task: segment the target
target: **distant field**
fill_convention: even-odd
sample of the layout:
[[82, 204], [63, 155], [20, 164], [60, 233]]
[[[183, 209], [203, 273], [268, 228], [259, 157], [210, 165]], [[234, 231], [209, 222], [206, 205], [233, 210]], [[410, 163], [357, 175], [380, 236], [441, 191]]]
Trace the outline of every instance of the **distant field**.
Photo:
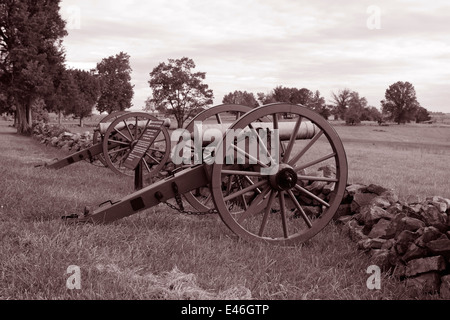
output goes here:
[[349, 182], [354, 183], [358, 182], [379, 184], [391, 188], [398, 193], [401, 198], [413, 193], [422, 197], [437, 195], [450, 198], [450, 127], [424, 124], [410, 124], [406, 125], [392, 125], [388, 126], [368, 125], [354, 126], [334, 125], [343, 142], [349, 164]]
[[432, 116], [431, 117], [432, 121], [436, 123], [437, 124], [441, 124], [450, 125], [450, 113], [438, 113], [440, 114], [435, 113], [430, 115]]

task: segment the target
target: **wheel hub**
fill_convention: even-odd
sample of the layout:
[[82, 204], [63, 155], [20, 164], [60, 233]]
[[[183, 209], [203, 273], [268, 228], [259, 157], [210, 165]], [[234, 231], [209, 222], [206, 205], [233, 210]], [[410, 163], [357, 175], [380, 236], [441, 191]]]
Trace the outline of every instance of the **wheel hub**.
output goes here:
[[297, 174], [293, 169], [292, 167], [286, 164], [280, 164], [278, 168], [278, 170], [276, 174], [270, 176], [270, 183], [273, 188], [280, 190], [287, 190], [292, 189], [296, 185], [298, 180], [297, 175]]

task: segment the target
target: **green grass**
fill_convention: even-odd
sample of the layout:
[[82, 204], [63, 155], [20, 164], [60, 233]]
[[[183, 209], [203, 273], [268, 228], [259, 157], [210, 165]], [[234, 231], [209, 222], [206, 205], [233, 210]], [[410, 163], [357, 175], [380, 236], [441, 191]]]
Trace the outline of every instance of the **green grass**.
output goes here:
[[[242, 299], [435, 299], [435, 296], [410, 297], [403, 284], [384, 273], [381, 290], [370, 290], [366, 287], [367, 267], [371, 264], [367, 256], [334, 224], [329, 225], [315, 237], [301, 246], [285, 248], [241, 241], [222, 223], [217, 215], [195, 216], [180, 214], [162, 204], [109, 225], [69, 225], [60, 220], [61, 215], [81, 212], [85, 206], [95, 206], [109, 199], [115, 200], [132, 193], [133, 179], [117, 176], [107, 169], [93, 166], [86, 162], [77, 163], [57, 171], [49, 170], [35, 165], [64, 155], [60, 150], [42, 145], [38, 141], [17, 135], [5, 122], [0, 122], [1, 167], [0, 194], [0, 299], [223, 299], [227, 298]], [[361, 127], [336, 127], [343, 137], [350, 165], [350, 180], [396, 187], [404, 183], [404, 194], [434, 195], [439, 189], [431, 189], [432, 181], [446, 175], [438, 163], [448, 163], [450, 155], [437, 147], [434, 155], [416, 148], [400, 150], [383, 145], [378, 149], [361, 142], [345, 142], [347, 135], [360, 137], [359, 131], [368, 129]], [[66, 289], [67, 269], [72, 264], [81, 268], [81, 290]], [[436, 175], [418, 183], [418, 187], [409, 185], [419, 177], [430, 175], [422, 172], [436, 155], [429, 171], [439, 170]], [[449, 197], [444, 183], [441, 195]], [[401, 169], [401, 173], [393, 178], [393, 173]], [[422, 152], [425, 160], [418, 160]], [[390, 136], [399, 136], [394, 131]]]

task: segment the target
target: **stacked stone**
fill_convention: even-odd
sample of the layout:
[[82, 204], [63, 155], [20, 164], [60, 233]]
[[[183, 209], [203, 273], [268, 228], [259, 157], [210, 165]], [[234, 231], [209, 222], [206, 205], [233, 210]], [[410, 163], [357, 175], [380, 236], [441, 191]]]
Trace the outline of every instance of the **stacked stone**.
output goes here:
[[89, 147], [94, 143], [92, 142], [93, 136], [89, 131], [87, 131], [81, 134], [77, 133], [72, 133], [68, 131], [63, 127], [55, 125], [51, 125], [43, 123], [37, 123], [33, 128], [33, 136], [37, 139], [43, 144], [63, 149], [67, 151], [76, 152]]
[[374, 264], [406, 281], [406, 285], [411, 292], [432, 293], [440, 292], [441, 298], [450, 299], [450, 220], [448, 216], [450, 212], [450, 200], [439, 196], [429, 197], [422, 201], [416, 196], [410, 196], [404, 201], [400, 201], [394, 192], [377, 185], [363, 185], [355, 184], [347, 187], [343, 203], [334, 218], [344, 225], [344, 229], [353, 241], [357, 242], [358, 248], [367, 252], [370, 256]]
[[[305, 189], [314, 194], [323, 200], [328, 201], [331, 193], [335, 187], [335, 182], [319, 181], [315, 181], [299, 180], [299, 182]], [[320, 216], [322, 209], [322, 205], [316, 200], [304, 195], [300, 192], [294, 192], [302, 206], [306, 214], [310, 216]], [[303, 170], [299, 173], [302, 175], [330, 178], [334, 178], [336, 174], [336, 168], [330, 165], [326, 165], [319, 168], [317, 171], [307, 172]]]

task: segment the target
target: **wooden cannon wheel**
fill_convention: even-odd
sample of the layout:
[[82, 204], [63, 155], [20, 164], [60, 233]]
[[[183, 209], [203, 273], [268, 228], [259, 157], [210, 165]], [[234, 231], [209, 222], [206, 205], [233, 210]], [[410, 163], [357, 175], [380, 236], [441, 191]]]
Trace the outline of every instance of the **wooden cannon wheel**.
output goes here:
[[[93, 134], [93, 144], [102, 143], [104, 136], [100, 131], [100, 124], [110, 122], [120, 116], [129, 112], [130, 111], [116, 111], [109, 114], [107, 115], [100, 120], [98, 125]], [[101, 153], [96, 157], [104, 166], [108, 166], [105, 159], [104, 155]]]
[[[230, 129], [241, 129], [252, 133], [239, 146], [239, 138], [227, 137], [235, 131], [231, 130], [224, 137], [217, 150], [218, 154], [211, 170], [211, 192], [216, 207], [224, 223], [237, 235], [247, 240], [254, 240], [283, 245], [293, 245], [307, 241], [323, 229], [335, 214], [343, 197], [347, 181], [347, 163], [346, 156], [341, 140], [331, 125], [320, 115], [302, 106], [283, 103], [277, 103], [259, 107], [250, 111], [233, 123]], [[273, 130], [267, 137], [266, 131], [258, 128], [260, 122], [267, 128], [279, 129], [279, 139]], [[314, 128], [313, 133], [306, 139], [299, 139], [303, 134], [304, 128]], [[251, 143], [256, 144], [259, 154], [253, 155], [249, 147]], [[284, 128], [292, 128], [288, 133]], [[231, 141], [227, 147], [226, 141]]]
[[[108, 167], [116, 173], [132, 176], [135, 174], [134, 170], [124, 166], [124, 162], [127, 158], [143, 133], [145, 128], [150, 124], [152, 120], [160, 120], [155, 117], [147, 113], [141, 112], [127, 112], [115, 118], [105, 131], [102, 141], [103, 152], [103, 156]], [[161, 126], [161, 130], [151, 146], [145, 153], [140, 162], [142, 166], [142, 170], [144, 179], [151, 177], [162, 169], [163, 169], [170, 155], [170, 139], [167, 127]], [[110, 147], [111, 142], [118, 145], [113, 148]]]
[[[247, 112], [251, 110], [252, 108], [248, 106], [233, 104], [223, 104], [205, 110], [194, 117], [187, 125], [185, 129], [192, 133], [194, 132], [194, 126], [195, 122], [200, 121], [206, 124], [221, 124], [227, 122], [231, 122], [230, 124], [237, 120]], [[184, 196], [191, 206], [199, 212], [206, 212], [214, 208], [214, 202], [213, 202], [209, 186], [205, 186], [184, 194]]]

